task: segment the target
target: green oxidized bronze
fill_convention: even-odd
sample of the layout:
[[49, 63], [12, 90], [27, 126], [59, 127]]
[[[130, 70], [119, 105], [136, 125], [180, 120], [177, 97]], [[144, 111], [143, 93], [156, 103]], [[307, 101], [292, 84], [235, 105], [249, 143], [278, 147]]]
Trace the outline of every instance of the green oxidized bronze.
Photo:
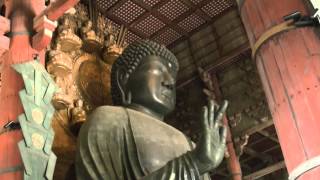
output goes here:
[[178, 62], [174, 55], [163, 46], [150, 41], [142, 41], [128, 46], [123, 53], [115, 62], [112, 68], [112, 96], [115, 106], [103, 106], [98, 108], [88, 117], [88, 121], [82, 126], [79, 134], [78, 149], [76, 161], [76, 171], [78, 179], [133, 180], [137, 179], [148, 180], [205, 180], [210, 179], [206, 173], [219, 165], [223, 158], [225, 149], [226, 129], [220, 126], [222, 118], [227, 106], [226, 102], [219, 108], [215, 108], [213, 102], [209, 103], [208, 107], [204, 107], [202, 119], [203, 125], [202, 135], [196, 147], [178, 130], [163, 122], [163, 117], [173, 110], [175, 105], [175, 84], [178, 67]]

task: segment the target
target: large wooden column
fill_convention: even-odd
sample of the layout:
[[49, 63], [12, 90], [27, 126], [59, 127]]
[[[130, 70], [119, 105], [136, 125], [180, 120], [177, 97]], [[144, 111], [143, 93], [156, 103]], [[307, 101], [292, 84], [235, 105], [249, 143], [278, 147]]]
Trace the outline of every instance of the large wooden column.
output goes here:
[[[21, 75], [15, 72], [11, 65], [21, 63], [34, 59], [34, 56], [38, 56], [43, 64], [44, 62], [45, 47], [49, 44], [56, 25], [54, 22], [60, 16], [68, 9], [75, 5], [80, 0], [56, 0], [47, 7], [45, 5], [45, 0], [5, 0], [4, 4], [6, 8], [5, 17], [10, 20], [11, 23], [8, 37], [10, 38], [10, 46], [8, 51], [0, 46], [0, 51], [1, 48], [6, 50], [5, 54], [0, 54], [0, 62], [2, 62], [1, 82], [2, 86], [0, 96], [0, 126], [1, 128], [10, 121], [17, 121], [17, 116], [24, 112], [23, 111], [18, 92], [24, 87]], [[21, 131], [19, 130], [6, 132], [0, 135], [0, 179], [11, 180], [19, 180], [23, 178], [23, 167], [17, 144], [22, 138]]]
[[[2, 88], [0, 96], [0, 125], [1, 127], [9, 121], [17, 121], [17, 116], [24, 112], [19, 98], [18, 93], [23, 87], [22, 77], [10, 66], [14, 64], [32, 60], [34, 54], [38, 54], [43, 62], [44, 60], [44, 51], [39, 52], [33, 49], [31, 45], [31, 41], [33, 29], [33, 18], [46, 8], [43, 0], [7, 0], [5, 4], [6, 6], [6, 17], [11, 20], [10, 39], [10, 49], [1, 57], [3, 65], [2, 72]], [[15, 131], [11, 131], [0, 135], [0, 172], [1, 170], [0, 179], [17, 180], [22, 180], [23, 168], [17, 144], [22, 138], [21, 131], [17, 130]]]
[[[320, 113], [320, 43], [319, 36], [313, 27], [307, 27], [305, 28], [297, 28], [279, 33], [265, 41], [261, 47], [257, 51], [255, 60], [259, 71], [277, 132], [280, 142], [286, 165], [291, 178], [298, 176], [297, 179], [301, 180], [320, 179]], [[244, 23], [252, 48], [261, 36], [271, 28], [283, 22], [282, 17], [295, 11], [301, 11], [303, 14], [307, 15], [305, 0], [245, 0], [239, 2], [242, 19]]]

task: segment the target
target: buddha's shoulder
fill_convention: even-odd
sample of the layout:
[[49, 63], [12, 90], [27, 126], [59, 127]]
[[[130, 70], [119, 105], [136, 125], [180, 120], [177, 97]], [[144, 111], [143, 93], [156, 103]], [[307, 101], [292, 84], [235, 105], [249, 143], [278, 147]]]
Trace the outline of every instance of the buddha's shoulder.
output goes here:
[[100, 116], [98, 115], [111, 116], [115, 116], [120, 114], [124, 114], [125, 116], [126, 112], [126, 111], [124, 107], [118, 106], [99, 106], [101, 107], [97, 107], [91, 114], [92, 115], [96, 115]]
[[117, 126], [122, 126], [126, 124], [128, 119], [128, 116], [125, 109], [123, 107], [113, 106], [101, 106], [97, 108], [89, 115], [89, 116], [87, 120], [87, 125], [90, 126], [105, 126], [111, 128]]

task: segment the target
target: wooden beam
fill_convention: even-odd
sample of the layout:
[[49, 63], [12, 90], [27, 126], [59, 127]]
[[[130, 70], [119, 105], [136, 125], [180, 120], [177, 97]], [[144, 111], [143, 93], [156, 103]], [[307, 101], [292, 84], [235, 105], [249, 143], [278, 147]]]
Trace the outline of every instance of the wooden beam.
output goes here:
[[273, 125], [273, 121], [274, 120], [270, 119], [257, 125], [244, 131], [242, 134], [243, 136], [245, 135], [249, 135], [249, 136], [268, 127], [272, 125]]
[[276, 137], [272, 136], [269, 132], [262, 130], [260, 131], [258, 131], [258, 133], [264, 136], [273, 141], [277, 143], [279, 143], [279, 141]]
[[[235, 180], [241, 180], [242, 178], [242, 173], [240, 164], [239, 159], [236, 154], [236, 151], [235, 151], [233, 139], [230, 127], [226, 115], [224, 115], [223, 119], [223, 123], [226, 128], [227, 133], [226, 140], [227, 144], [226, 145], [226, 149], [229, 155], [229, 156], [227, 159], [227, 166], [230, 173], [231, 175], [232, 173], [232, 179]], [[211, 74], [211, 80], [214, 91], [215, 98], [216, 102], [221, 103], [224, 97], [223, 96], [222, 92], [221, 92], [217, 76], [217, 74]]]
[[185, 40], [191, 36], [195, 33], [202, 29], [203, 29], [210, 25], [215, 21], [217, 20], [224, 15], [230, 12], [231, 11], [238, 9], [235, 7], [237, 6], [232, 6], [228, 8], [222, 12], [211, 19], [211, 21], [209, 21], [201, 25], [197, 28], [196, 28], [193, 30], [189, 32], [187, 36], [183, 36], [177, 40], [173, 43], [169, 45], [168, 46], [169, 50], [170, 49], [181, 42]]
[[213, 64], [206, 69], [206, 71], [211, 71], [209, 72], [218, 71], [235, 62], [239, 59], [235, 57], [238, 57], [239, 55], [246, 54], [247, 51], [250, 51], [251, 48], [250, 47], [249, 42], [245, 42], [244, 44], [240, 46], [236, 49], [229, 53], [228, 54], [228, 55], [222, 57], [217, 63]]
[[61, 16], [69, 9], [76, 5], [80, 0], [57, 0], [50, 3], [50, 5], [44, 10], [44, 14], [47, 15], [48, 19], [52, 20], [50, 21], [54, 21], [56, 20]]
[[[275, 149], [280, 148], [280, 145], [276, 145], [272, 147], [268, 149], [267, 149], [260, 153], [264, 153], [264, 154], [269, 152]], [[219, 172], [223, 172], [227, 169], [226, 165], [227, 167], [226, 163], [224, 163], [219, 166], [222, 167], [216, 170]], [[254, 157], [251, 156], [245, 159], [241, 160], [240, 159], [241, 166], [245, 165], [246, 162], [254, 158]], [[261, 139], [263, 139], [262, 137]]]
[[[260, 153], [264, 153], [264, 154], [276, 149], [280, 148], [280, 145], [276, 145], [272, 147], [268, 149], [267, 149]], [[252, 157], [249, 157], [245, 159], [240, 161], [241, 163], [245, 163], [250, 160], [254, 158], [255, 157], [250, 156]]]
[[280, 161], [282, 162], [279, 162], [275, 164], [258, 171], [255, 172], [246, 176], [244, 176], [243, 180], [252, 180], [257, 179], [274, 172], [284, 168], [286, 167], [284, 161]]
[[[250, 50], [250, 46], [249, 43], [246, 43], [243, 45], [231, 52], [227, 55], [222, 57], [218, 60], [216, 62], [218, 63], [215, 63], [206, 68], [205, 71], [215, 72], [220, 70], [226, 67], [226, 66], [236, 62], [237, 61], [241, 59], [235, 57], [239, 56], [242, 52], [243, 53], [247, 51]], [[178, 89], [179, 89], [185, 86], [195, 80], [199, 78], [198, 76], [194, 76], [182, 82], [178, 83], [177, 88]]]
[[244, 153], [245, 153], [251, 156], [259, 159], [265, 162], [269, 162], [271, 163], [273, 158], [271, 158], [273, 157], [269, 155], [264, 153], [258, 152], [254, 150], [249, 147], [244, 147], [244, 150], [243, 148]]
[[124, 27], [125, 27], [130, 31], [134, 33], [136, 35], [143, 39], [147, 38], [145, 34], [139, 30], [136, 29], [136, 28], [128, 26], [130, 25], [124, 21], [116, 16], [112, 13], [106, 13], [106, 16], [111, 20], [119, 24], [120, 25], [124, 25]]
[[197, 9], [200, 9], [205, 5], [211, 1], [209, 0], [204, 0], [198, 4], [191, 7], [185, 12], [172, 21], [171, 21], [166, 17], [157, 11], [153, 12], [153, 14], [161, 20], [165, 22], [165, 21], [170, 22], [167, 24], [169, 25], [162, 28], [158, 31], [154, 33], [151, 37], [151, 39], [152, 39], [159, 35], [163, 33], [167, 27], [169, 27], [175, 30], [179, 30], [176, 32], [182, 33], [182, 35], [187, 36], [188, 36], [189, 33], [185, 32], [185, 30], [179, 27], [177, 24], [195, 12], [196, 12]]

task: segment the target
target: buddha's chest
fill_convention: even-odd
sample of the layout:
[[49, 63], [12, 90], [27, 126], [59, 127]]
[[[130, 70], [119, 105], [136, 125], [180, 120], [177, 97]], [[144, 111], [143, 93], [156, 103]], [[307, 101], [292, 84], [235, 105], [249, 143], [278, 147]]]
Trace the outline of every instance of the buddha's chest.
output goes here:
[[138, 121], [132, 121], [132, 127], [133, 135], [137, 149], [140, 163], [143, 168], [148, 172], [151, 172], [160, 168], [166, 164], [169, 161], [185, 153], [190, 150], [190, 145], [188, 141], [184, 135], [176, 129], [158, 122], [153, 122], [149, 120], [140, 120]]

